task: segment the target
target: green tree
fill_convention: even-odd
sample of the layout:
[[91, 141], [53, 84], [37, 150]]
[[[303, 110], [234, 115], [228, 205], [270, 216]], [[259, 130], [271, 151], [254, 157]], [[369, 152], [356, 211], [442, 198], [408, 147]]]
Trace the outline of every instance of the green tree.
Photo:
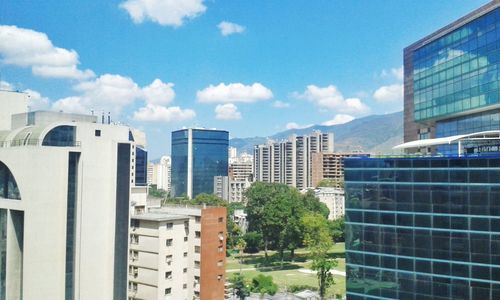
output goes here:
[[315, 213], [307, 213], [302, 218], [302, 222], [304, 230], [304, 243], [308, 248], [313, 261], [312, 264], [312, 269], [316, 271], [318, 280], [319, 292], [321, 299], [324, 299], [327, 288], [334, 283], [333, 276], [330, 271], [337, 265], [337, 261], [333, 259], [328, 258], [328, 251], [333, 247], [333, 242], [327, 220], [321, 214]]
[[258, 253], [261, 248], [262, 244], [262, 234], [255, 232], [247, 232], [247, 233], [243, 235], [243, 239], [244, 239], [246, 243], [246, 247], [244, 251], [247, 253]]
[[326, 218], [328, 218], [330, 212], [326, 204], [321, 202], [318, 197], [315, 196], [315, 194], [314, 190], [310, 189], [307, 192], [301, 196], [304, 203], [306, 209], [311, 212], [315, 212], [320, 214]]
[[231, 277], [229, 281], [232, 283], [232, 287], [238, 299], [243, 300], [250, 295], [250, 290], [245, 281], [244, 276], [239, 273], [236, 273]]
[[333, 241], [336, 242], [344, 242], [345, 240], [345, 218], [343, 215], [342, 217], [331, 221], [329, 221], [329, 226]]
[[329, 179], [323, 179], [318, 183], [317, 187], [329, 187], [344, 188], [344, 181], [340, 179], [339, 180]]
[[273, 280], [272, 276], [266, 276], [262, 274], [258, 275], [252, 279], [252, 291], [256, 293], [260, 293], [261, 300], [265, 294], [273, 295], [277, 292], [278, 288], [276, 284], [273, 281]]

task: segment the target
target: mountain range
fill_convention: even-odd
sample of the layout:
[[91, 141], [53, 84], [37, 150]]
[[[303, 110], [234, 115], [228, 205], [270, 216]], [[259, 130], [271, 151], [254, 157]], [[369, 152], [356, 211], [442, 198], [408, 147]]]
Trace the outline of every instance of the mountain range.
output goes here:
[[353, 120], [349, 122], [342, 124], [328, 126], [320, 125], [316, 125], [300, 129], [292, 129], [280, 132], [268, 137], [234, 138], [230, 140], [230, 146], [237, 148], [239, 153], [245, 152], [253, 153], [253, 145], [264, 144], [269, 140], [279, 141], [284, 140], [293, 134], [300, 135], [306, 135], [311, 133], [316, 130], [326, 133], [334, 133], [334, 148], [336, 152], [345, 152], [358, 150], [370, 153], [390, 154], [399, 153], [391, 148], [403, 142], [403, 111], [393, 113], [381, 115], [372, 115]]

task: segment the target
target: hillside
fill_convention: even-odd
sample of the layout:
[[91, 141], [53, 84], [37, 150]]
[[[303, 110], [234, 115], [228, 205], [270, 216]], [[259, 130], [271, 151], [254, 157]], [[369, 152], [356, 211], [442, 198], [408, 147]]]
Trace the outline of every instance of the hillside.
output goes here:
[[315, 125], [311, 127], [303, 129], [292, 129], [277, 133], [272, 136], [266, 137], [234, 138], [230, 140], [230, 145], [238, 149], [238, 152], [243, 152], [252, 153], [254, 145], [265, 143], [267, 139], [278, 140], [286, 139], [293, 134], [302, 135], [311, 133], [314, 129], [325, 133], [330, 132], [334, 133], [334, 144], [335, 151], [345, 151], [360, 150], [372, 153], [395, 153], [392, 147], [403, 142], [403, 113], [399, 112], [383, 115], [372, 115], [354, 120], [350, 122], [342, 124], [329, 126]]

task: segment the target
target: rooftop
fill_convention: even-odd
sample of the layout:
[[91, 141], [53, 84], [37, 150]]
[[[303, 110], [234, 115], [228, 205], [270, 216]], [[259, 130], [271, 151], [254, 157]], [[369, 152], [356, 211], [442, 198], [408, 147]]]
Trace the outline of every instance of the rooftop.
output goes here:
[[144, 214], [138, 215], [134, 215], [131, 217], [132, 219], [143, 220], [160, 222], [163, 221], [167, 221], [178, 220], [189, 219], [189, 216], [185, 215], [166, 213], [168, 212], [150, 212]]

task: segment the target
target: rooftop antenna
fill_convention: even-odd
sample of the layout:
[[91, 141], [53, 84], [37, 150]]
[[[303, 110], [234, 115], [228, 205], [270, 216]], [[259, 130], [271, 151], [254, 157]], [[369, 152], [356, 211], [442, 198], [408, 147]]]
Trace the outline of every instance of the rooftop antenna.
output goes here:
[[109, 113], [108, 111], [108, 126], [111, 122], [110, 111]]
[[105, 122], [104, 111], [102, 111], [102, 118], [101, 119], [103, 125]]
[[94, 110], [92, 108], [91, 113], [92, 117], [94, 114]]

